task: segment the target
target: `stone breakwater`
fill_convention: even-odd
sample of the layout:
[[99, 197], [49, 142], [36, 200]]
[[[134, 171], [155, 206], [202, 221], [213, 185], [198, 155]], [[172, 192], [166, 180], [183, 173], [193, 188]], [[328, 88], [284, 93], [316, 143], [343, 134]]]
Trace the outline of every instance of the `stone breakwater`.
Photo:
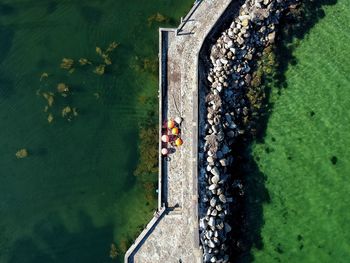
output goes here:
[[199, 157], [201, 182], [200, 187], [200, 238], [204, 262], [231, 262], [228, 242], [231, 233], [235, 231], [227, 219], [235, 205], [234, 194], [244, 195], [244, 181], [235, 180], [234, 171], [235, 160], [231, 151], [237, 139], [249, 131], [249, 118], [253, 115], [247, 95], [252, 79], [252, 73], [256, 69], [257, 61], [262, 55], [262, 50], [268, 46], [274, 43], [276, 35], [276, 27], [283, 13], [297, 3], [298, 0], [291, 1], [281, 0], [246, 0], [241, 6], [238, 14], [229, 27], [223, 32], [211, 47], [209, 61], [210, 66], [206, 75], [205, 107], [206, 113], [204, 130], [200, 131], [200, 146]]

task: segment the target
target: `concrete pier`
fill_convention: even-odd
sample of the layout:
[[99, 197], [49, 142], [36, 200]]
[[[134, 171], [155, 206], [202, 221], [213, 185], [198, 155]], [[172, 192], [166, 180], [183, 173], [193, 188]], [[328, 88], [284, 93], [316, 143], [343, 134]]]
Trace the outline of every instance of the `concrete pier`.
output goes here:
[[169, 155], [168, 160], [160, 156], [158, 212], [125, 255], [125, 263], [180, 263], [198, 263], [203, 261], [199, 246], [198, 215], [198, 81], [198, 59], [199, 53], [205, 39], [221, 16], [229, 6], [232, 0], [198, 0], [177, 29], [160, 29], [159, 77], [160, 127], [167, 118], [182, 117], [181, 134], [184, 144]]

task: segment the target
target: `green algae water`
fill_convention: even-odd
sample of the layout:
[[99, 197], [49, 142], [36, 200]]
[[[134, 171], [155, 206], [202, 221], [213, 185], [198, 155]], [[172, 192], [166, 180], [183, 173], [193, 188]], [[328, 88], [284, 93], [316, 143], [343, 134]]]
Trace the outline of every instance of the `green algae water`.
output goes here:
[[350, 14], [350, 0], [338, 0], [336, 4], [323, 6], [325, 17], [320, 20], [301, 41], [293, 53], [297, 62], [289, 65], [286, 74], [286, 88], [281, 91], [281, 95], [273, 94], [272, 99], [274, 106], [268, 124], [264, 144], [256, 144], [253, 148], [254, 157], [266, 179], [265, 186], [269, 192], [270, 202], [263, 205], [264, 223], [261, 233], [263, 248], [253, 250], [254, 262], [258, 263], [283, 262], [350, 262], [350, 176], [350, 120], [350, 29], [348, 21]]
[[[113, 262], [120, 262], [127, 247], [151, 217], [156, 205], [155, 198], [149, 200], [140, 179], [133, 175], [138, 161], [139, 124], [148, 120], [148, 111], [155, 108], [157, 97], [157, 76], [158, 26], [176, 26], [179, 18], [187, 12], [192, 4], [192, 0], [151, 0], [147, 1], [95, 0], [82, 1], [70, 0], [0, 0], [0, 203], [0, 263], [83, 262], [110, 262], [110, 245], [115, 242], [119, 255]], [[81, 58], [87, 58], [95, 65], [102, 63], [95, 50], [97, 46], [104, 50], [114, 41], [120, 44], [111, 54], [112, 65], [107, 66], [104, 75], [95, 74], [93, 65], [78, 66], [77, 61]], [[63, 57], [75, 60], [73, 73], [59, 67]], [[71, 90], [66, 98], [57, 93], [57, 83], [65, 83]], [[68, 106], [79, 114], [70, 120], [62, 116], [62, 109]], [[45, 108], [47, 101], [42, 97], [44, 93], [54, 93], [53, 106]], [[19, 149], [28, 149], [28, 158], [17, 159], [15, 155]]]

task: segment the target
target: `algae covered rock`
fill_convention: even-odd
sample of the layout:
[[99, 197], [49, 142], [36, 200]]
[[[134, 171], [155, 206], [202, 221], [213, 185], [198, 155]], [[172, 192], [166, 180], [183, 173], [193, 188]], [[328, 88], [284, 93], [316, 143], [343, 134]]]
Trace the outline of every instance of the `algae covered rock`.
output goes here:
[[66, 84], [62, 83], [59, 83], [57, 86], [57, 91], [60, 93], [69, 92], [69, 88]]
[[53, 105], [54, 99], [54, 94], [51, 92], [45, 92], [41, 94], [43, 95], [42, 96], [47, 100], [49, 108], [50, 107]]
[[15, 155], [16, 155], [17, 160], [18, 159], [22, 159], [28, 157], [29, 154], [28, 153], [27, 149], [23, 148], [23, 149], [18, 150]]
[[110, 252], [110, 258], [114, 259], [117, 258], [117, 257], [119, 254], [117, 250], [116, 245], [112, 243], [111, 245]]
[[111, 42], [106, 50], [106, 53], [111, 53], [109, 52], [115, 51], [113, 50], [119, 46], [119, 44], [114, 41], [112, 42]]
[[100, 65], [96, 67], [94, 71], [95, 74], [99, 75], [103, 75], [105, 72], [105, 65]]
[[49, 75], [47, 74], [49, 73], [43, 72], [40, 77], [40, 81], [41, 81], [46, 78], [48, 78]]
[[63, 108], [62, 111], [62, 117], [65, 117], [72, 112], [72, 108], [69, 106], [67, 106]]
[[73, 59], [65, 58], [63, 58], [60, 65], [61, 68], [64, 69], [70, 70], [73, 67], [74, 61]]
[[78, 115], [77, 109], [75, 108], [69, 107], [71, 106], [67, 106], [63, 108], [61, 113], [63, 118], [65, 118], [69, 121], [70, 121], [74, 118], [72, 117], [77, 117]]
[[47, 121], [48, 119], [48, 123], [52, 123], [53, 119], [54, 119], [52, 114], [50, 113], [48, 116]]
[[170, 21], [170, 19], [164, 15], [158, 12], [158, 13], [155, 14], [151, 16], [147, 19], [148, 21], [148, 25], [150, 26], [154, 23], [152, 22], [162, 23], [166, 23]]
[[87, 64], [91, 65], [93, 63], [88, 60], [89, 59], [84, 58], [80, 58], [79, 60], [79, 64], [83, 66], [85, 65], [89, 65]]

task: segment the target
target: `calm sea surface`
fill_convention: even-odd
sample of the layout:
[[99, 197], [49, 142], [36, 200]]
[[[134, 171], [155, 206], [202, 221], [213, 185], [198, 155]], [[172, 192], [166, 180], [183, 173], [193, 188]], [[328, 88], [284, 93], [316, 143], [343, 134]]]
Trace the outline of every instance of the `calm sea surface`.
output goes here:
[[[111, 242], [115, 242], [120, 255], [116, 262], [121, 261], [125, 244], [134, 237], [151, 216], [155, 203], [145, 201], [145, 190], [133, 175], [138, 161], [138, 141], [139, 123], [147, 119], [147, 109], [154, 107], [147, 102], [157, 95], [157, 77], [158, 27], [176, 25], [178, 18], [189, 10], [192, 0], [137, 0], [123, 1], [117, 0], [59, 1], [39, 0], [0, 0], [0, 263], [85, 262], [111, 262], [109, 255]], [[261, 173], [266, 177], [265, 185], [271, 200], [263, 206], [262, 248], [253, 250], [254, 262], [350, 262], [350, 150], [350, 55], [349, 0], [338, 0], [337, 4], [325, 7], [325, 16], [300, 43], [294, 53], [297, 64], [289, 66], [286, 74], [288, 87], [279, 95], [273, 93], [274, 108], [269, 120], [264, 144], [255, 144], [253, 151]], [[113, 62], [102, 76], [93, 73], [94, 65], [78, 66], [78, 58], [87, 58], [96, 65], [102, 62], [95, 50], [97, 45], [105, 50], [113, 40], [120, 44], [110, 56]], [[74, 73], [59, 68], [63, 57], [75, 59]], [[63, 97], [56, 89], [58, 83], [66, 83], [70, 90], [68, 97]], [[76, 109], [78, 116], [62, 117], [62, 110], [68, 106]], [[22, 148], [28, 149], [29, 157], [17, 160], [15, 153]], [[48, 103], [43, 94], [54, 94], [53, 105], [44, 110]], [[48, 123], [49, 113], [54, 119]]]
[[350, 0], [340, 0], [336, 1], [319, 1], [333, 4], [324, 6], [325, 16], [310, 31], [294, 51], [295, 61], [294, 65], [290, 64], [286, 73], [287, 87], [281, 91], [281, 95], [274, 94], [271, 101], [275, 103], [269, 120], [264, 144], [256, 144], [253, 151], [261, 172], [266, 176], [265, 186], [270, 196], [270, 203], [265, 203], [263, 210], [262, 247], [254, 251], [254, 262], [259, 263], [285, 262], [326, 263], [330, 262], [345, 263], [350, 262], [350, 110], [350, 30], [349, 23], [350, 13]]
[[[126, 242], [132, 240], [151, 216], [156, 203], [145, 202], [145, 191], [133, 175], [138, 159], [138, 143], [139, 123], [145, 120], [149, 106], [146, 101], [157, 97], [157, 72], [158, 26], [177, 26], [179, 18], [189, 10], [193, 0], [131, 0], [127, 1], [115, 0], [56, 0], [0, 0], [0, 259], [0, 263], [85, 262], [110, 262], [109, 254], [111, 242], [116, 242], [120, 262]], [[110, 55], [112, 63], [101, 77], [93, 72], [93, 65], [78, 66], [78, 58], [88, 58], [95, 66], [103, 62], [95, 50], [97, 46], [105, 50], [113, 40], [120, 44]], [[63, 57], [74, 59], [74, 72], [69, 73], [59, 66]], [[57, 92], [57, 83], [65, 83], [70, 89], [68, 97], [64, 97]], [[75, 108], [78, 116], [62, 117], [62, 110], [66, 107]], [[28, 149], [29, 157], [17, 160], [15, 153], [22, 148]], [[49, 102], [44, 98], [44, 93], [53, 96], [53, 105], [45, 109]], [[52, 122], [47, 121], [49, 116], [53, 118]]]

